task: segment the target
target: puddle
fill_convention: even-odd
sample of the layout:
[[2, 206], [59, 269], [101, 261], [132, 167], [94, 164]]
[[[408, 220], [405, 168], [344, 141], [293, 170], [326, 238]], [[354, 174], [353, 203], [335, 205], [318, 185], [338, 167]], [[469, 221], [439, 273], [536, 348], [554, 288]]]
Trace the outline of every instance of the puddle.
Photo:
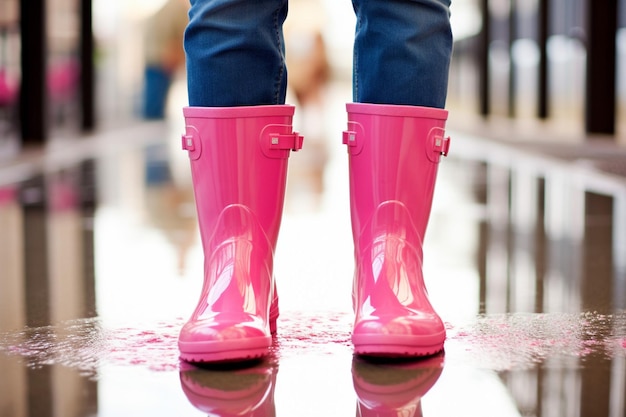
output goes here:
[[[127, 325], [118, 327], [104, 326], [99, 318], [69, 321], [60, 325], [24, 329], [16, 332], [0, 333], [0, 353], [19, 356], [27, 367], [34, 368], [50, 365], [63, 365], [77, 370], [83, 375], [89, 378], [98, 379], [98, 368], [107, 365], [123, 365], [141, 366], [152, 371], [177, 371], [180, 367], [177, 344], [178, 333], [184, 322], [183, 318], [168, 322], [144, 323], [137, 325]], [[280, 315], [278, 335], [275, 340], [272, 352], [276, 358], [305, 354], [333, 354], [341, 351], [351, 355], [350, 331], [351, 319], [349, 315], [336, 313], [316, 314], [293, 313]]]
[[[590, 357], [606, 360], [626, 354], [626, 312], [609, 315], [593, 313], [573, 314], [514, 314], [490, 316], [479, 316], [472, 322], [461, 325], [448, 324], [448, 339], [446, 343], [446, 365], [465, 365], [499, 371], [530, 369], [542, 364], [553, 366], [582, 367]], [[88, 378], [97, 379], [99, 368], [106, 365], [139, 366], [155, 371], [176, 371], [180, 369], [177, 346], [178, 332], [185, 320], [179, 319], [169, 322], [158, 322], [132, 326], [107, 327], [97, 318], [71, 321], [60, 325], [26, 329], [10, 333], [0, 333], [0, 353], [18, 356], [27, 367], [36, 368], [51, 365], [60, 365], [75, 369]], [[279, 320], [279, 332], [271, 352], [277, 360], [305, 354], [311, 356], [342, 354], [351, 358], [352, 346], [350, 341], [351, 313], [299, 313], [291, 312], [282, 314]]]
[[[446, 348], [449, 352], [460, 353], [456, 359], [462, 358], [473, 366], [491, 369], [498, 371], [531, 369], [541, 364], [548, 366], [582, 367], [589, 358], [608, 360], [626, 354], [626, 312], [609, 315], [588, 312], [577, 314], [560, 314], [556, 313], [536, 314], [511, 314], [480, 316], [473, 322], [466, 325], [450, 326]], [[455, 355], [446, 356], [454, 361]]]

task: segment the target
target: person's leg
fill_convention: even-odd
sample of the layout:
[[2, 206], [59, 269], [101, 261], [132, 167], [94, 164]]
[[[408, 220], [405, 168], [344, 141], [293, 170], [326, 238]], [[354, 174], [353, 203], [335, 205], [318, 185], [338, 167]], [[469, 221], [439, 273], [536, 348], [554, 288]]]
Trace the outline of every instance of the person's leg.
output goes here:
[[284, 104], [287, 78], [284, 56], [284, 43], [282, 26], [287, 14], [287, 0], [191, 0], [191, 7], [189, 13], [190, 20], [185, 32], [184, 43], [186, 53], [189, 106], [219, 107], [234, 106]]
[[449, 18], [449, 0], [352, 0], [357, 19], [357, 25], [354, 45], [353, 98], [355, 102], [382, 104], [412, 105], [443, 108], [445, 104], [448, 80], [448, 72], [452, 49], [452, 37]]
[[348, 104], [348, 130], [344, 132], [344, 143], [348, 146], [349, 160], [351, 217], [355, 251], [355, 268], [353, 298], [355, 317], [352, 339], [357, 354], [376, 356], [425, 356], [442, 350], [445, 337], [444, 324], [429, 302], [422, 271], [423, 257], [422, 245], [429, 218], [440, 157], [447, 154], [449, 143], [444, 131], [447, 113], [444, 109], [452, 44], [448, 7], [450, 0], [353, 0], [357, 21], [354, 64], [354, 103]]
[[192, 0], [189, 25], [184, 34], [188, 76], [189, 106], [183, 109], [187, 130], [183, 138], [183, 148], [189, 153], [198, 219], [204, 254], [204, 283], [196, 309], [181, 330], [178, 341], [181, 359], [193, 362], [243, 361], [268, 355], [278, 315], [278, 301], [273, 272], [273, 258], [282, 216], [287, 170], [287, 160], [291, 150], [299, 150], [302, 144], [302, 137], [292, 130], [293, 106], [285, 105], [286, 76], [282, 27], [287, 11], [287, 0]]

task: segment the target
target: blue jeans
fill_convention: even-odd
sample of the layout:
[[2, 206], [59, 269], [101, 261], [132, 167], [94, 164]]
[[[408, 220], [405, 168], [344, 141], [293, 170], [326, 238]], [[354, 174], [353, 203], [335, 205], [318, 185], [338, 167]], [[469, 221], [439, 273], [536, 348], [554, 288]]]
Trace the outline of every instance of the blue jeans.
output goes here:
[[[192, 0], [184, 42], [187, 59], [189, 105], [195, 106], [219, 107], [249, 105], [284, 104], [287, 80], [287, 69], [285, 64], [282, 26], [287, 14], [287, 0]], [[353, 101], [358, 102], [415, 105], [444, 108], [446, 100], [449, 64], [452, 51], [452, 38], [449, 19], [450, 0], [352, 0], [357, 19], [354, 47], [353, 86]]]

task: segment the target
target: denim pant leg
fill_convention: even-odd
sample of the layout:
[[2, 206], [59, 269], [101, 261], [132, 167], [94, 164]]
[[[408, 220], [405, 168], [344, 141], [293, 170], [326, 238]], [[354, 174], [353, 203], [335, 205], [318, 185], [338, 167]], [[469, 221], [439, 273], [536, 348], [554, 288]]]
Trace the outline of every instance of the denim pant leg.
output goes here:
[[191, 7], [189, 11], [189, 22], [185, 32], [184, 43], [187, 62], [187, 77], [189, 106], [219, 107], [251, 105], [284, 104], [287, 78], [284, 55], [284, 42], [282, 26], [287, 14], [287, 0], [191, 0]]
[[357, 19], [354, 49], [353, 76], [353, 101], [366, 103], [415, 105], [440, 108], [444, 108], [447, 93], [448, 73], [452, 50], [452, 37], [449, 16], [450, 0], [352, 0]]

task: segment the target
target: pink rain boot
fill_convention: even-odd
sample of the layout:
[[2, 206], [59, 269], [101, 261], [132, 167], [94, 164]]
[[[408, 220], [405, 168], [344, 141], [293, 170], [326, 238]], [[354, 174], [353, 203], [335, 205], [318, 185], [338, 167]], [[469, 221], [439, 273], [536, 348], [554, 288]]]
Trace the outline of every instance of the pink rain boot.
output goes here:
[[353, 293], [353, 304], [356, 316], [352, 339], [357, 354], [376, 356], [404, 357], [430, 355], [442, 350], [445, 337], [444, 324], [429, 302], [422, 272], [423, 251], [422, 244], [430, 213], [438, 165], [441, 155], [447, 154], [450, 139], [445, 137], [446, 110], [425, 107], [353, 103], [347, 105], [348, 117], [348, 130], [344, 132], [343, 139], [348, 148], [349, 160], [351, 215], [355, 254], [355, 271]]
[[266, 355], [271, 344], [278, 314], [278, 302], [273, 274], [273, 257], [282, 215], [289, 152], [302, 148], [302, 137], [292, 131], [293, 106], [277, 105], [269, 106], [219, 108], [185, 107], [186, 133], [183, 137], [183, 148], [189, 152], [197, 211], [205, 259], [204, 266], [204, 284], [198, 304], [190, 319], [181, 330], [178, 343], [181, 359], [193, 362], [239, 361], [257, 358]]

